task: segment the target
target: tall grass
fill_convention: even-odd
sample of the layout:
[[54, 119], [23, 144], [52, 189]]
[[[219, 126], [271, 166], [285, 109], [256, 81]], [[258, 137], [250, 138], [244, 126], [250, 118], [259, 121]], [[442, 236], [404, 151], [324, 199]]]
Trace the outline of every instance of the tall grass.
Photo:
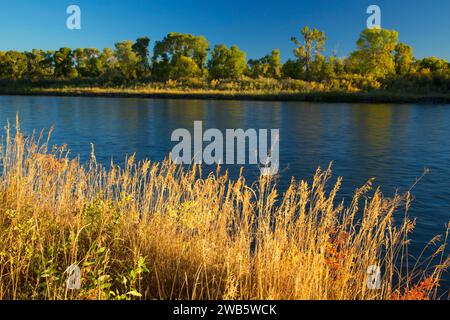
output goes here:
[[[318, 170], [312, 182], [293, 181], [285, 193], [280, 195], [272, 182], [264, 177], [249, 187], [243, 176], [232, 182], [225, 173], [216, 172], [202, 179], [200, 166], [185, 170], [166, 161], [161, 163], [137, 162], [131, 156], [122, 168], [113, 164], [107, 169], [96, 162], [94, 151], [89, 164], [81, 165], [78, 159], [70, 159], [65, 146], [52, 147], [42, 134], [25, 138], [18, 126], [14, 136], [8, 126], [1, 151], [2, 173], [0, 180], [0, 299], [414, 299], [438, 298], [437, 289], [443, 272], [450, 262], [444, 253], [447, 236], [441, 243], [430, 243], [435, 253], [413, 266], [407, 248], [409, 235], [415, 224], [406, 216], [411, 199], [409, 194], [385, 198], [379, 189], [373, 191], [370, 182], [356, 191], [352, 201], [346, 205], [336, 199], [341, 180], [330, 188], [331, 169]], [[82, 268], [81, 290], [67, 290], [65, 270], [73, 264]], [[380, 290], [367, 289], [368, 267], [373, 265], [382, 267], [382, 281]]]

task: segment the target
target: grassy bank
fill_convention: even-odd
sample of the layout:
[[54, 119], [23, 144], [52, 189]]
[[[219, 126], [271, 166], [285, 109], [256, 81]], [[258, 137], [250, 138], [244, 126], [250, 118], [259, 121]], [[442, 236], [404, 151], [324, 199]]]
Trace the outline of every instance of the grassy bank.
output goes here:
[[[332, 170], [318, 171], [311, 183], [295, 180], [282, 196], [266, 177], [249, 187], [243, 177], [231, 182], [225, 173], [201, 178], [201, 168], [196, 167], [185, 171], [169, 163], [135, 162], [131, 156], [124, 167], [113, 165], [107, 170], [97, 163], [93, 152], [91, 162], [83, 166], [75, 159], [68, 158], [66, 147], [51, 147], [44, 136], [24, 138], [20, 131], [13, 137], [8, 131], [1, 150], [3, 168], [0, 183], [0, 299], [422, 299], [435, 298], [442, 274], [450, 262], [444, 254], [446, 239], [433, 239], [433, 260], [423, 259], [410, 265], [407, 246], [414, 223], [406, 215], [410, 202], [410, 194], [385, 198], [379, 190], [371, 190], [371, 182], [356, 191], [353, 200], [345, 206], [335, 200], [341, 180], [331, 188], [327, 188]], [[67, 290], [65, 269], [76, 264], [82, 268], [81, 290]], [[369, 290], [367, 286], [368, 266], [379, 265], [383, 271], [380, 290]]]
[[450, 103], [450, 94], [444, 93], [413, 93], [382, 91], [358, 92], [308, 90], [304, 92], [296, 90], [277, 90], [225, 89], [218, 90], [214, 89], [171, 87], [155, 87], [151, 86], [127, 87], [91, 87], [79, 86], [57, 87], [49, 87], [10, 86], [6, 87], [0, 87], [0, 95], [25, 95], [48, 96], [112, 97], [131, 98], [148, 98], [195, 99], [240, 100], [271, 101], [297, 101], [335, 103], [345, 102], [352, 103]]

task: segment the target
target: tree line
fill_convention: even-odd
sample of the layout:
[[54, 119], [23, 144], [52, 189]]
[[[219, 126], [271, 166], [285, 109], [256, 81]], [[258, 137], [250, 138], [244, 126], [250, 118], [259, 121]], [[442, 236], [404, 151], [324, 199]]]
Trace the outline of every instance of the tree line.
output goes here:
[[96, 81], [122, 83], [130, 83], [138, 81], [160, 81], [192, 79], [213, 80], [224, 79], [238, 80], [244, 78], [296, 79], [306, 81], [326, 83], [337, 83], [336, 87], [343, 89], [413, 88], [428, 86], [442, 90], [450, 90], [450, 65], [446, 60], [433, 57], [415, 59], [412, 47], [399, 41], [399, 36], [396, 31], [383, 29], [367, 29], [362, 31], [357, 42], [357, 49], [345, 58], [340, 58], [334, 53], [328, 56], [324, 55], [327, 38], [324, 32], [314, 28], [304, 27], [300, 32], [300, 38], [292, 37], [291, 41], [295, 45], [294, 58], [281, 63], [280, 50], [274, 50], [262, 58], [247, 60], [246, 53], [236, 46], [217, 45], [212, 48], [205, 37], [179, 33], [170, 33], [163, 39], [154, 43], [153, 53], [150, 49], [150, 39], [146, 37], [139, 38], [135, 41], [125, 41], [116, 43], [113, 49], [78, 48], [74, 50], [65, 47], [55, 51], [47, 51], [36, 49], [24, 52], [14, 51], [0, 51], [0, 79], [9, 81], [24, 80], [63, 80], [88, 79]]

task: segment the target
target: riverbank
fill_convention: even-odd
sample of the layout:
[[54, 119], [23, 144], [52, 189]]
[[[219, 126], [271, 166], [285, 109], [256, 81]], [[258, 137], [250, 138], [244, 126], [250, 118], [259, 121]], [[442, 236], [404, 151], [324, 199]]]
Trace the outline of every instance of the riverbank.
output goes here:
[[306, 92], [284, 91], [270, 91], [266, 92], [260, 91], [215, 90], [193, 89], [177, 89], [131, 88], [105, 87], [75, 87], [53, 88], [27, 87], [0, 87], [0, 95], [56, 96], [87, 97], [131, 98], [186, 99], [225, 100], [277, 101], [298, 101], [332, 103], [419, 103], [433, 104], [450, 103], [450, 93], [431, 93], [427, 94], [415, 93], [405, 93], [384, 91], [358, 92], [329, 91], [323, 92], [318, 91]]

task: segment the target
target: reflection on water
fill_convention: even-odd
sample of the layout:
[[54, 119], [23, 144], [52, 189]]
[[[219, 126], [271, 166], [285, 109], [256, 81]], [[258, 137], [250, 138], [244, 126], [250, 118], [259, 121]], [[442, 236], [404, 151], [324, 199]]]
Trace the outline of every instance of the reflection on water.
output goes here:
[[[149, 158], [157, 162], [166, 157], [174, 145], [170, 140], [172, 131], [178, 128], [193, 130], [193, 121], [202, 120], [204, 129], [213, 128], [223, 130], [230, 128], [280, 129], [280, 187], [284, 188], [292, 175], [299, 179], [310, 179], [318, 166], [326, 167], [333, 160], [334, 174], [345, 177], [341, 197], [346, 197], [370, 178], [375, 177], [377, 185], [381, 186], [385, 195], [407, 191], [427, 167], [432, 171], [412, 190], [415, 198], [411, 213], [418, 218], [418, 225], [414, 237], [416, 243], [422, 245], [436, 234], [444, 232], [444, 225], [450, 218], [450, 105], [378, 105], [356, 104], [322, 104], [302, 103], [176, 100], [110, 99], [97, 98], [19, 97], [2, 96], [0, 100], [0, 119], [4, 125], [7, 118], [13, 120], [17, 112], [20, 117], [23, 131], [30, 133], [32, 129], [49, 128], [55, 124], [55, 131], [52, 141], [56, 144], [67, 143], [75, 156], [79, 154], [84, 161], [90, 156], [90, 142], [94, 143], [98, 160], [108, 164], [112, 157], [115, 161], [122, 161], [127, 154], [136, 153], [137, 159]], [[245, 167], [246, 176], [251, 179], [259, 173], [258, 167]], [[232, 174], [237, 174], [239, 167], [228, 167]]]

